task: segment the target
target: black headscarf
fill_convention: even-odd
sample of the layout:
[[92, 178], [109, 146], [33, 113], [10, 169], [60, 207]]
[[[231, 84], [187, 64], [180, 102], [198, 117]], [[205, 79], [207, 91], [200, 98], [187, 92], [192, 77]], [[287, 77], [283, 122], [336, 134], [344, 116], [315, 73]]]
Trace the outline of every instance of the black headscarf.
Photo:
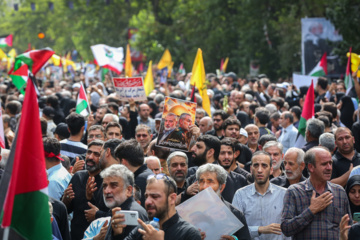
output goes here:
[[353, 102], [350, 96], [343, 96], [341, 99], [342, 105], [340, 111], [341, 113], [340, 120], [347, 128], [352, 129], [353, 121], [353, 114], [355, 110]]
[[352, 187], [356, 185], [360, 185], [360, 175], [355, 175], [350, 178], [349, 178], [345, 189], [348, 197], [349, 198], [349, 202], [352, 215], [353, 215], [354, 212], [360, 212], [360, 206], [356, 206], [351, 202], [349, 197], [349, 193]]
[[243, 128], [244, 128], [250, 123], [250, 119], [247, 113], [243, 111], [239, 111], [236, 116], [239, 121], [240, 121], [242, 129]]

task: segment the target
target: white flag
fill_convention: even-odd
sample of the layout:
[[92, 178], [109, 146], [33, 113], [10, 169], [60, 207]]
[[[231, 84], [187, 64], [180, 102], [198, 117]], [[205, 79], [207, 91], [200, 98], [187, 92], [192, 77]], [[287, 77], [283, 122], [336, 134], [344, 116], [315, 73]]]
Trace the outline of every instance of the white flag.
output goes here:
[[123, 69], [124, 55], [124, 51], [122, 47], [117, 48], [108, 46], [103, 44], [98, 44], [90, 47], [96, 60], [98, 65], [101, 67], [107, 68], [119, 74], [121, 73]]

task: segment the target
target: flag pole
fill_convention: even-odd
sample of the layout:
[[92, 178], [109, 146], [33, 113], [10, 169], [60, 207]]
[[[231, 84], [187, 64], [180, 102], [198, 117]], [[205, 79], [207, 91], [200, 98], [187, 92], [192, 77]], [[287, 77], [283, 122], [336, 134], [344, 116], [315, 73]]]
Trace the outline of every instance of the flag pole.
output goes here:
[[9, 227], [7, 227], [4, 229], [3, 238], [4, 240], [8, 240], [9, 236]]

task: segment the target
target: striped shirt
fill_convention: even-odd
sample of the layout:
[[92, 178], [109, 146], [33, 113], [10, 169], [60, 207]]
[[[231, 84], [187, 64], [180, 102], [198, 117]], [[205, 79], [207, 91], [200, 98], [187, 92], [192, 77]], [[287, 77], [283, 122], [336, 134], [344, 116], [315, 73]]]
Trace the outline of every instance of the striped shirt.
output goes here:
[[[325, 188], [325, 192], [330, 191], [333, 195], [333, 202], [324, 210], [314, 215], [309, 208], [313, 191], [316, 191], [312, 185], [309, 178], [301, 183], [291, 185], [288, 189], [284, 197], [284, 207], [282, 212], [281, 227], [282, 232], [287, 236], [291, 236], [295, 239], [304, 239], [311, 240], [309, 239], [324, 240], [339, 240], [340, 233], [339, 228], [341, 218], [348, 213], [351, 219], [351, 213], [347, 196], [343, 188], [339, 185], [328, 182]], [[320, 194], [316, 193], [317, 198]]]
[[60, 141], [61, 146], [61, 150], [60, 152], [61, 154], [69, 157], [70, 158], [70, 162], [72, 162], [72, 160], [77, 156], [86, 153], [87, 149], [87, 145], [86, 145], [81, 142], [73, 141], [67, 139], [63, 139], [65, 140]]

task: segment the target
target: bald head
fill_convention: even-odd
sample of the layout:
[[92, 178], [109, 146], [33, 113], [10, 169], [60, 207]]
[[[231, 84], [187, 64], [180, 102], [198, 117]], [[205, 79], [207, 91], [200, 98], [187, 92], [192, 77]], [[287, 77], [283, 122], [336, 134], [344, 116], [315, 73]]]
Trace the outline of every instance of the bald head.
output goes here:
[[213, 121], [210, 117], [206, 116], [207, 117], [204, 117], [200, 120], [199, 125], [200, 131], [203, 135], [204, 134], [208, 131], [212, 130], [213, 126]]

